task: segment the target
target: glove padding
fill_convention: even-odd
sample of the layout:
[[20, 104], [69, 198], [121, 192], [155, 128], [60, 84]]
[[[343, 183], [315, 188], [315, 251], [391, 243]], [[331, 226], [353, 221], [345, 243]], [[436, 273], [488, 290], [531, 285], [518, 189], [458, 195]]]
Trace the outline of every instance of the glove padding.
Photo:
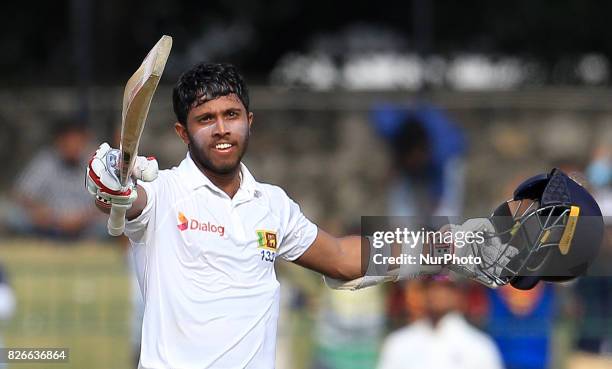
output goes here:
[[[494, 226], [488, 218], [476, 218], [468, 220], [461, 225], [450, 225], [451, 232], [461, 232], [465, 234], [467, 232], [483, 232], [486, 236], [483, 243], [466, 244], [462, 247], [454, 246], [454, 255], [459, 258], [473, 256], [478, 256], [482, 260], [482, 264], [468, 263], [470, 264], [449, 264], [448, 269], [460, 275], [489, 285], [479, 278], [482, 274], [482, 268], [486, 268], [488, 272], [499, 277], [504, 273], [504, 267], [518, 254], [518, 250], [513, 246], [502, 243], [501, 239], [495, 235], [497, 231]], [[489, 287], [498, 287], [496, 284]]]
[[95, 154], [89, 162], [86, 172], [86, 187], [89, 193], [95, 197], [96, 203], [99, 207], [105, 208], [109, 208], [113, 205], [125, 206], [129, 208], [133, 202], [137, 199], [136, 180], [141, 180], [147, 182], [155, 180], [158, 174], [158, 164], [155, 158], [148, 158], [137, 156], [132, 175], [125, 187], [121, 186], [118, 175], [119, 169], [120, 151], [117, 149], [112, 149], [107, 143], [103, 143], [99, 147]]

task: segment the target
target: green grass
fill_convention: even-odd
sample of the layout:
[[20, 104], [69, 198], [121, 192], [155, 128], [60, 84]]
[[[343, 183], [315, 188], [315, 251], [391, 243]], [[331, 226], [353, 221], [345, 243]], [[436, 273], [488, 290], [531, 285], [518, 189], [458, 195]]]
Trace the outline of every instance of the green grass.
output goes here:
[[0, 260], [6, 265], [18, 302], [17, 311], [12, 320], [0, 328], [6, 347], [68, 347], [70, 351], [70, 362], [62, 364], [14, 364], [10, 368], [42, 368], [117, 369], [130, 368], [131, 347], [129, 343], [130, 327], [130, 282], [128, 278], [124, 254], [118, 244], [58, 244], [29, 240], [3, 241], [0, 245]]
[[[12, 364], [8, 369], [134, 369], [130, 342], [131, 328], [131, 282], [128, 278], [127, 264], [124, 251], [118, 243], [85, 243], [61, 244], [41, 240], [0, 240], [0, 260], [8, 270], [10, 282], [16, 292], [18, 304], [16, 313], [9, 323], [0, 323], [0, 335], [3, 339], [5, 347], [69, 347], [71, 360], [67, 363], [43, 364]], [[291, 369], [309, 369], [314, 352], [312, 338], [315, 322], [315, 309], [284, 311], [285, 320], [283, 341], [288, 342]], [[281, 263], [279, 274], [285, 284], [291, 282], [305, 290], [314, 301], [323, 287], [319, 276], [290, 263]]]

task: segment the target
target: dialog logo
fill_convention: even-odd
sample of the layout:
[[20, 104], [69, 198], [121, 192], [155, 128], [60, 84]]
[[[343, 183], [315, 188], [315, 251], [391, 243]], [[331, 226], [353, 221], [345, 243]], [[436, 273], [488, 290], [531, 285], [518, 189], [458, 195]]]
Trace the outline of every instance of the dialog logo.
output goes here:
[[181, 212], [179, 212], [178, 217], [179, 224], [177, 226], [180, 231], [183, 231], [187, 229], [188, 228], [188, 224], [189, 222], [185, 215]]
[[189, 219], [180, 211], [178, 215], [178, 220], [179, 224], [177, 226], [180, 231], [184, 231], [191, 230], [214, 233], [218, 233], [222, 237], [224, 236], [225, 226], [213, 224], [208, 221], [201, 221], [193, 218]]

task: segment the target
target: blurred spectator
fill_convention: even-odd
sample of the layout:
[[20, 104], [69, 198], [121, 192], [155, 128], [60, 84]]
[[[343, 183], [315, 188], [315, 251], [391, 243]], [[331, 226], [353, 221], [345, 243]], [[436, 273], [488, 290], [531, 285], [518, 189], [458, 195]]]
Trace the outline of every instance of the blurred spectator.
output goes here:
[[612, 181], [612, 153], [608, 146], [601, 146], [595, 153], [592, 161], [587, 168], [587, 175], [590, 182], [595, 188], [603, 189], [609, 186]]
[[497, 343], [502, 355], [505, 364], [508, 369], [541, 369], [550, 367], [551, 359], [551, 343], [550, 339], [553, 329], [555, 306], [554, 288], [550, 285], [545, 283], [540, 283], [530, 290], [518, 290], [508, 285], [494, 290], [488, 290], [489, 300], [489, 312], [487, 329]]
[[16, 234], [25, 235], [33, 235], [57, 238], [70, 239], [97, 234], [103, 234], [101, 219], [84, 187], [83, 180], [85, 166], [88, 158], [86, 151], [89, 134], [83, 125], [73, 121], [61, 121], [55, 125], [53, 143], [51, 147], [41, 149], [34, 157], [17, 179], [13, 193], [16, 207], [10, 213], [7, 220], [8, 228]]
[[142, 334], [142, 324], [144, 313], [144, 304], [142, 292], [136, 276], [136, 266], [134, 260], [134, 249], [132, 249], [127, 237], [122, 236], [117, 239], [126, 253], [126, 259], [128, 270], [128, 274], [130, 281], [130, 297], [131, 303], [130, 328], [131, 332], [130, 336], [131, 354], [132, 362], [134, 367], [138, 367], [140, 357]]
[[377, 369], [418, 369], [429, 368], [444, 369], [448, 368], [459, 369], [495, 369], [502, 368], [501, 359], [493, 341], [483, 333], [473, 327], [465, 320], [460, 312], [464, 303], [464, 296], [461, 286], [449, 280], [427, 280], [425, 290], [425, 317], [391, 334], [384, 343], [379, 363]]
[[[12, 315], [15, 309], [16, 301], [12, 290], [8, 282], [7, 276], [2, 265], [0, 263], [0, 321], [9, 319]], [[0, 347], [5, 347], [2, 341], [0, 336]], [[1, 362], [0, 364], [0, 368], [5, 368]]]
[[612, 356], [612, 279], [610, 275], [610, 263], [612, 259], [612, 187], [612, 157], [610, 151], [605, 147], [600, 147], [595, 153], [593, 160], [587, 170], [588, 179], [593, 188], [594, 194], [604, 217], [605, 230], [602, 248], [597, 259], [589, 270], [589, 276], [577, 280], [576, 291], [581, 315], [578, 321], [577, 334], [577, 349], [583, 353]]
[[416, 215], [425, 216], [449, 216], [460, 215], [462, 208], [464, 185], [463, 155], [465, 150], [465, 144], [462, 132], [438, 109], [427, 106], [423, 106], [408, 110], [386, 105], [376, 108], [372, 113], [373, 122], [378, 133], [390, 143], [393, 157], [393, 172], [388, 200], [389, 215], [396, 216]]
[[412, 279], [404, 282], [403, 287], [401, 284], [389, 286], [389, 292], [387, 298], [387, 308], [388, 328], [395, 329], [402, 327], [408, 322], [413, 322], [425, 317], [426, 313], [425, 306], [425, 285], [422, 279]]
[[576, 293], [580, 304], [581, 318], [578, 322], [578, 335], [577, 346], [578, 350], [589, 353], [598, 354], [612, 355], [612, 316], [610, 315], [612, 311], [612, 281], [611, 277], [594, 276], [579, 278], [576, 287]]
[[[392, 216], [418, 216], [426, 219], [433, 216], [460, 216], [463, 209], [464, 180], [463, 155], [465, 151], [465, 142], [462, 131], [439, 109], [425, 104], [411, 109], [394, 105], [384, 104], [374, 108], [371, 114], [371, 120], [377, 133], [390, 145], [392, 165], [387, 198], [387, 215]], [[401, 311], [397, 309], [398, 304], [394, 303], [404, 293], [399, 286], [394, 284], [390, 288], [388, 316], [391, 327], [396, 327], [397, 323], [405, 321]], [[436, 229], [442, 224], [430, 224]]]
[[382, 291], [383, 286], [375, 286], [366, 289], [355, 291], [340, 291], [328, 289], [323, 291], [322, 304], [317, 323], [315, 338], [316, 350], [315, 369], [369, 369], [374, 367], [377, 359], [377, 355], [384, 329], [384, 311]]
[[[326, 287], [317, 294], [320, 299], [314, 337], [315, 351], [314, 369], [372, 369], [376, 364], [377, 358], [385, 327], [384, 292], [385, 286], [379, 285], [356, 291], [333, 290]], [[328, 221], [332, 234], [340, 234], [344, 233], [342, 226]], [[358, 227], [354, 227], [348, 232], [359, 233]]]
[[[485, 289], [486, 299], [486, 315], [484, 319], [484, 327], [497, 343], [507, 369], [539, 369], [550, 368], [553, 362], [551, 337], [553, 333], [555, 319], [560, 301], [553, 286], [545, 283], [540, 283], [530, 290], [518, 290], [508, 285], [495, 289]], [[516, 187], [532, 174], [530, 173], [518, 173], [500, 188], [500, 202], [510, 197]], [[577, 169], [572, 161], [566, 160], [556, 164], [569, 174]]]

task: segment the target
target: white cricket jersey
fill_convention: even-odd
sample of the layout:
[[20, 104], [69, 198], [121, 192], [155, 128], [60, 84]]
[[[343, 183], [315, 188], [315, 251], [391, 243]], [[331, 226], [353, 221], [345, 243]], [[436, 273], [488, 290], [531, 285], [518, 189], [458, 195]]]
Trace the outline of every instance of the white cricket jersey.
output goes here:
[[177, 168], [160, 171], [158, 179], [151, 183], [140, 183], [147, 193], [147, 205], [139, 217], [127, 223], [125, 232], [132, 244], [138, 280], [145, 300], [140, 369], [171, 369], [238, 368], [267, 369], [274, 368], [277, 324], [279, 309], [279, 286], [274, 267], [276, 257], [294, 261], [312, 244], [317, 234], [317, 227], [302, 214], [298, 205], [279, 187], [256, 182], [245, 166], [241, 164], [242, 181], [238, 191], [232, 199], [212, 183], [187, 155]]
[[377, 369], [420, 369], [424, 368], [447, 369], [504, 369], [500, 353], [492, 339], [469, 324], [460, 314], [452, 312], [446, 315], [438, 323], [437, 327], [433, 328], [429, 322], [424, 320], [419, 320], [391, 334], [385, 341], [382, 348]]

